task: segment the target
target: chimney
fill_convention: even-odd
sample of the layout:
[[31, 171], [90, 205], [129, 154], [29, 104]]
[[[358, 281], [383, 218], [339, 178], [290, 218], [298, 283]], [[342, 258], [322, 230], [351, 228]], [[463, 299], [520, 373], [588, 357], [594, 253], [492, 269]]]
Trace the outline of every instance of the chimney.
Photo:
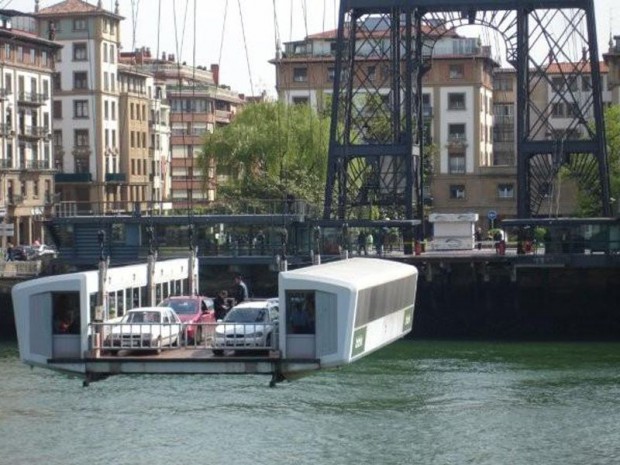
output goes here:
[[173, 62], [175, 61], [175, 55], [173, 54], [168, 54], [168, 61]]
[[586, 62], [587, 60], [588, 62], [588, 50], [586, 46], [582, 47], [582, 61]]
[[548, 53], [548, 63], [550, 66], [553, 62], [555, 58], [555, 56], [552, 50], [551, 49]]
[[211, 64], [210, 67], [210, 69], [212, 73], [214, 82], [216, 86], [219, 86], [219, 64]]
[[161, 59], [162, 61], [166, 61], [166, 52], [162, 52]]
[[145, 53], [145, 57], [147, 58], [151, 58], [151, 51], [150, 47], [147, 47]]

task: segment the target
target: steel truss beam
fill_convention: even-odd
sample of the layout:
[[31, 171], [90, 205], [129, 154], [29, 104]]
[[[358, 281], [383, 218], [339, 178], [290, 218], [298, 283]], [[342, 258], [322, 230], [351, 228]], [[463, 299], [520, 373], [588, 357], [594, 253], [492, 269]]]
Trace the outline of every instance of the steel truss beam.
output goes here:
[[[553, 197], [560, 174], [569, 175], [598, 196], [603, 217], [610, 215], [608, 170], [603, 123], [600, 71], [592, 0], [499, 0], [474, 2], [463, 0], [342, 0], [339, 17], [328, 171], [324, 210], [324, 219], [372, 218], [372, 213], [379, 206], [382, 216], [407, 220], [423, 217], [424, 194], [425, 136], [430, 113], [422, 102], [422, 77], [429, 68], [434, 44], [460, 25], [475, 24], [492, 28], [502, 35], [506, 44], [506, 61], [515, 67], [517, 76], [516, 127], [518, 216], [523, 218], [542, 214]], [[536, 97], [547, 86], [549, 98], [542, 101]]]

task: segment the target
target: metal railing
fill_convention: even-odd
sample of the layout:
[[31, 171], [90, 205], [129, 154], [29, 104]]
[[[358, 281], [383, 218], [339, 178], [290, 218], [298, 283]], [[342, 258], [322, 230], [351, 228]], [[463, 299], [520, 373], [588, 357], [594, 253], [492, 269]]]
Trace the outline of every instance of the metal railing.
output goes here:
[[104, 322], [93, 322], [89, 324], [90, 343], [90, 349], [103, 351], [102, 355], [115, 354], [122, 350], [127, 351], [153, 351], [157, 352], [175, 349], [209, 349], [219, 356], [225, 351], [245, 352], [277, 350], [279, 346], [278, 341], [279, 334], [277, 322], [231, 323], [218, 322], [214, 323], [189, 323], [185, 324], [169, 323], [123, 323], [113, 320]]

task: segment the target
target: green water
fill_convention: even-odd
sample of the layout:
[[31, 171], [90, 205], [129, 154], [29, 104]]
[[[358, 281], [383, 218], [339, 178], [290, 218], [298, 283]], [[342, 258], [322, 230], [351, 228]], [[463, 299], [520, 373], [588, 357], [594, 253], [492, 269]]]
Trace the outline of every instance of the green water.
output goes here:
[[226, 464], [493, 464], [620, 464], [620, 343], [515, 343], [401, 341], [343, 369], [321, 373], [270, 389], [268, 376], [115, 376], [84, 388], [79, 380], [41, 369], [30, 369], [19, 362], [14, 344], [0, 345], [0, 464]]

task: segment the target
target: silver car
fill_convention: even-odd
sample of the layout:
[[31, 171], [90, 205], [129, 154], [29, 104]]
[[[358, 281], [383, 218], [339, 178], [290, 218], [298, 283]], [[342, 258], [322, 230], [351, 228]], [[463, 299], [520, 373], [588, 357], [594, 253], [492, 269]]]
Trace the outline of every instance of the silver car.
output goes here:
[[269, 350], [275, 347], [279, 311], [278, 298], [244, 302], [234, 307], [228, 312], [223, 320], [219, 320], [215, 330], [214, 347], [213, 351], [214, 355], [222, 355], [226, 349], [262, 349]]

